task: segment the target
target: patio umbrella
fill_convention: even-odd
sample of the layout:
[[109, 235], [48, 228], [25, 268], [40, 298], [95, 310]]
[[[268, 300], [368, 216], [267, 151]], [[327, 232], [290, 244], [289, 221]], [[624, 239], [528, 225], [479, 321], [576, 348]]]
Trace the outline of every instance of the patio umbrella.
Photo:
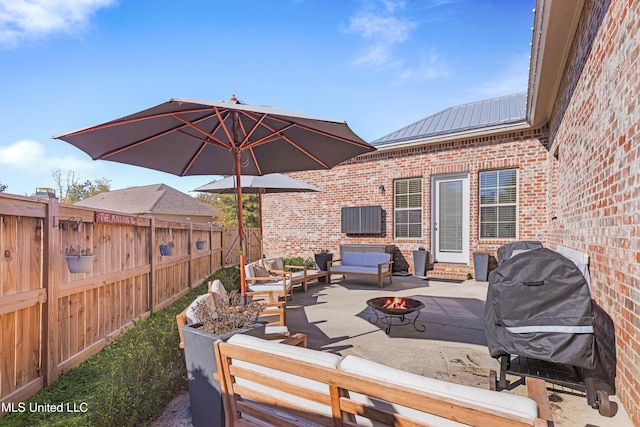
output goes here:
[[[273, 193], [296, 192], [321, 192], [321, 189], [305, 182], [279, 173], [273, 173], [260, 176], [241, 175], [241, 189], [243, 193], [258, 194], [259, 199], [260, 221], [260, 228], [262, 231], [262, 215], [261, 204], [262, 194]], [[195, 189], [192, 191], [220, 194], [236, 194], [237, 190], [237, 183], [234, 175], [220, 180], [211, 182]]]
[[148, 109], [102, 124], [55, 136], [81, 149], [93, 158], [140, 166], [181, 176], [194, 175], [235, 175], [237, 184], [241, 279], [241, 293], [245, 295], [244, 264], [245, 252], [241, 202], [242, 198], [241, 174], [254, 175], [305, 170], [328, 169], [348, 159], [376, 149], [354, 133], [345, 122], [317, 118], [299, 113], [263, 106], [253, 106], [241, 103], [233, 95], [230, 102], [216, 102], [193, 99], [172, 99]]

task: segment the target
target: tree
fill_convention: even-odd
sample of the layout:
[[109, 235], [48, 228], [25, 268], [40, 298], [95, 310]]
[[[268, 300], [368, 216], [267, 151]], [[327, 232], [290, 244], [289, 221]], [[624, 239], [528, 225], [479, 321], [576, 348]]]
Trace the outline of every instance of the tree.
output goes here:
[[9, 185], [6, 185], [1, 182], [0, 183], [0, 192], [4, 192], [8, 186]]
[[[226, 227], [238, 227], [236, 195], [226, 195], [205, 193], [201, 193], [196, 196], [197, 200], [210, 204], [219, 209], [222, 213], [221, 223]], [[243, 214], [244, 226], [248, 228], [256, 228], [260, 227], [260, 214], [259, 199], [257, 195], [243, 195]]]
[[79, 175], [74, 171], [70, 170], [64, 171], [58, 169], [51, 172], [55, 182], [62, 202], [71, 204], [103, 192], [110, 191], [110, 180], [106, 178], [99, 178], [94, 181], [86, 180], [83, 183], [79, 182]]

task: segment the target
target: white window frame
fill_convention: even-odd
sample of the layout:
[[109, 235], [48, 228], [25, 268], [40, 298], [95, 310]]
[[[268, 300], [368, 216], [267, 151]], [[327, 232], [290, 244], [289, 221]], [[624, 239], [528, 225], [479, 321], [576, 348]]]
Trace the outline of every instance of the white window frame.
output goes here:
[[[394, 232], [394, 239], [401, 240], [420, 240], [423, 236], [423, 209], [424, 202], [423, 189], [424, 189], [422, 177], [413, 177], [415, 178], [398, 179], [394, 181], [394, 189], [393, 193], [394, 197], [393, 203], [394, 209], [394, 220], [393, 224]], [[418, 181], [420, 184], [420, 208], [414, 207], [399, 208], [397, 205], [397, 186], [399, 182], [407, 182], [407, 188], [409, 191], [410, 185], [409, 181]], [[420, 212], [420, 236], [410, 236], [408, 224], [414, 224], [416, 223], [407, 222], [407, 236], [399, 236], [397, 232], [398, 218], [398, 212], [418, 211]], [[407, 196], [419, 194], [414, 192], [415, 193], [406, 192]]]
[[[519, 170], [516, 168], [508, 168], [504, 169], [500, 169], [483, 171], [479, 172], [478, 179], [478, 233], [479, 239], [486, 240], [517, 240], [519, 232]], [[515, 171], [515, 202], [505, 203], [500, 203], [498, 198], [495, 203], [482, 203], [482, 190], [487, 188], [482, 188], [482, 175], [486, 173], [496, 173], [505, 172], [508, 171]], [[499, 231], [500, 221], [498, 211], [496, 209], [496, 235], [491, 237], [482, 236], [482, 228], [483, 224], [482, 211], [482, 207], [494, 207], [498, 208], [502, 206], [515, 206], [515, 213], [514, 236], [510, 237], [499, 237]], [[496, 188], [498, 197], [500, 188], [507, 188], [500, 186], [499, 179], [497, 179], [496, 186], [490, 188]]]

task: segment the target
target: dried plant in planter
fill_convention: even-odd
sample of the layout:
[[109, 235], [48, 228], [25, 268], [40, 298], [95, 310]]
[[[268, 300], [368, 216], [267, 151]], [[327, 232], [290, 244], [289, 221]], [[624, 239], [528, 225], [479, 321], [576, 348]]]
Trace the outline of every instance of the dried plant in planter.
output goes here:
[[199, 329], [206, 332], [218, 335], [222, 335], [248, 327], [257, 323], [260, 314], [265, 308], [264, 304], [257, 302], [251, 302], [242, 306], [240, 296], [235, 292], [230, 292], [228, 302], [224, 300], [219, 300], [215, 302], [215, 313], [210, 308], [210, 304], [205, 301], [198, 302], [194, 309], [196, 317], [201, 320], [202, 325]]
[[83, 248], [79, 245], [75, 245], [77, 246], [69, 246], [65, 248], [64, 252], [65, 256], [92, 256], [93, 254], [90, 248], [86, 247], [87, 248]]

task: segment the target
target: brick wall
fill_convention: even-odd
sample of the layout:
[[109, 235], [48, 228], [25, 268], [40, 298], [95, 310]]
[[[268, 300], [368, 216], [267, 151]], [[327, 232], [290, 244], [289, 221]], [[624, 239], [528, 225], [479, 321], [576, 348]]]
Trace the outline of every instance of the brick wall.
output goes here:
[[640, 111], [637, 107], [640, 94], [640, 21], [637, 1], [613, 1], [587, 0], [584, 8], [550, 124], [551, 153], [558, 152], [558, 160], [550, 159], [551, 168], [557, 175], [557, 192], [549, 191], [549, 205], [557, 211], [551, 213], [549, 241], [552, 246], [560, 244], [588, 253], [591, 257], [590, 266], [593, 298], [613, 319], [616, 330], [617, 362], [617, 394], [636, 425], [640, 425], [640, 176]]
[[[487, 251], [494, 253], [506, 240], [478, 240], [478, 171], [506, 168], [519, 168], [519, 239], [545, 240], [547, 218], [547, 162], [548, 152], [544, 145], [547, 141], [548, 133], [547, 128], [534, 131], [518, 132], [508, 134], [392, 151], [369, 154], [327, 171], [296, 172], [292, 176], [322, 188], [325, 192], [270, 195], [263, 196], [264, 253], [270, 256], [309, 256], [324, 248], [338, 253], [340, 245], [349, 243], [394, 244], [400, 251], [400, 255], [413, 273], [412, 251], [422, 246], [431, 251], [430, 207], [432, 175], [469, 171], [471, 200], [470, 221], [470, 264], [473, 251]], [[394, 240], [393, 225], [393, 183], [396, 178], [423, 177], [423, 239]], [[383, 211], [383, 236], [366, 236], [352, 237], [341, 233], [341, 208], [347, 206], [364, 206], [381, 204]], [[380, 184], [386, 188], [383, 195], [379, 189]]]

